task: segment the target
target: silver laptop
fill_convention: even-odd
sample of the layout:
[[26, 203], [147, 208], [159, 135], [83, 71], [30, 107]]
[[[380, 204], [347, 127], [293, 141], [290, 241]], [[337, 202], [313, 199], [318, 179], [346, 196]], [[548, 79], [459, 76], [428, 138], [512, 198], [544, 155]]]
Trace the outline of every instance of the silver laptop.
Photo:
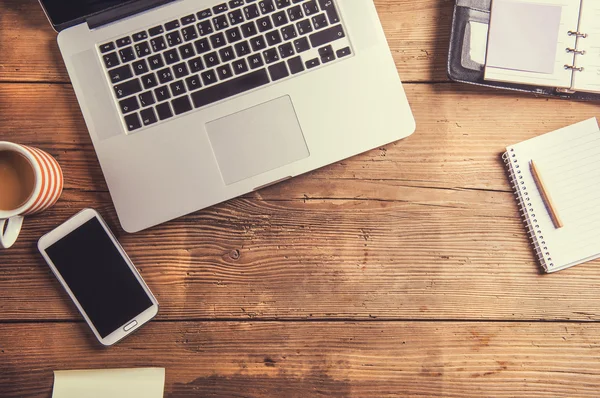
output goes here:
[[372, 0], [135, 0], [39, 0], [59, 35], [57, 40], [124, 231], [135, 232], [406, 137], [415, 130], [415, 123]]

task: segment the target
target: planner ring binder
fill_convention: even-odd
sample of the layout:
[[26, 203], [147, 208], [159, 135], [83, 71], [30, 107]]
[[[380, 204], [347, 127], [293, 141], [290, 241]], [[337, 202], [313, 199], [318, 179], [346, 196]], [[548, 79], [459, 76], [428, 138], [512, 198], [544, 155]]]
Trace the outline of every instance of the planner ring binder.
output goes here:
[[587, 38], [588, 36], [588, 34], [587, 33], [583, 33], [578, 31], [568, 31], [568, 35], [571, 36], [575, 36], [583, 38]]
[[586, 51], [585, 50], [581, 50], [570, 48], [566, 48], [566, 50], [568, 53], [572, 53], [581, 55], [585, 55], [586, 53]]
[[513, 148], [508, 152], [504, 153], [502, 157], [506, 166], [509, 176], [510, 183], [518, 202], [520, 214], [523, 219], [533, 247], [538, 260], [543, 267], [547, 270], [554, 266], [549, 249], [546, 245], [543, 234], [538, 223], [534, 209], [530, 199], [530, 192], [523, 179], [522, 172], [518, 159]]
[[581, 72], [585, 69], [583, 67], [579, 67], [572, 65], [564, 65], [565, 70], [566, 69], [570, 69], [574, 71], [578, 71]]

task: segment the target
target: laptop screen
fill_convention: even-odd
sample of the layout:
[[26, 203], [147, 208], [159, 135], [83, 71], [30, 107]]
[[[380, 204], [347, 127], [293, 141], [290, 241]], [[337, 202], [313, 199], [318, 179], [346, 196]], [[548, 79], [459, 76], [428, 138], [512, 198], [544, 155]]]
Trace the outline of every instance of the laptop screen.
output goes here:
[[83, 21], [85, 17], [102, 11], [115, 6], [134, 1], [136, 0], [40, 0], [51, 22], [55, 27], [75, 21]]

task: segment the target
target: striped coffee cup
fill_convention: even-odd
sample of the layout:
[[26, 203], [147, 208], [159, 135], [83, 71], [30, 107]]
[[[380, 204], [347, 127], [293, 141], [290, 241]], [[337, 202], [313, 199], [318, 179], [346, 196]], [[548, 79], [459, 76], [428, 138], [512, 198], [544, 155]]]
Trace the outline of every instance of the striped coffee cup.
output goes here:
[[[63, 176], [62, 171], [57, 161], [47, 153], [39, 149], [23, 145], [8, 142], [0, 141], [0, 155], [9, 153], [16, 153], [26, 160], [31, 169], [27, 171], [28, 175], [32, 174], [33, 178], [30, 192], [23, 203], [19, 203], [15, 209], [5, 209], [0, 207], [0, 248], [9, 248], [14, 244], [20, 232], [24, 217], [44, 211], [56, 203], [62, 193], [63, 185]], [[7, 195], [9, 176], [4, 181], [0, 176], [0, 195]], [[11, 167], [4, 164], [0, 163], [0, 167]], [[8, 172], [0, 168], [0, 172]]]

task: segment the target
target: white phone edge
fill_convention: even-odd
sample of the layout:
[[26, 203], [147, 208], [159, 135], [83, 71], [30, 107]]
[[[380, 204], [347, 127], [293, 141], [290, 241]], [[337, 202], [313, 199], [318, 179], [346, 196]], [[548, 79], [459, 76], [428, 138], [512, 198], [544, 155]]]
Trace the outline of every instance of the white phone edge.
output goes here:
[[[128, 256], [106, 223], [97, 211], [88, 208], [81, 211], [53, 230], [42, 236], [38, 241], [38, 249], [44, 259], [62, 286], [68, 294], [100, 343], [105, 346], [109, 346], [113, 345], [134, 332], [157, 315], [159, 308], [158, 302]], [[64, 280], [47, 254], [46, 249], [93, 218], [97, 218], [107, 234], [130, 268], [138, 281], [152, 302], [152, 306], [143, 312], [131, 319], [104, 338], [102, 338], [69, 287]], [[126, 331], [123, 328], [134, 321], [138, 324]]]

